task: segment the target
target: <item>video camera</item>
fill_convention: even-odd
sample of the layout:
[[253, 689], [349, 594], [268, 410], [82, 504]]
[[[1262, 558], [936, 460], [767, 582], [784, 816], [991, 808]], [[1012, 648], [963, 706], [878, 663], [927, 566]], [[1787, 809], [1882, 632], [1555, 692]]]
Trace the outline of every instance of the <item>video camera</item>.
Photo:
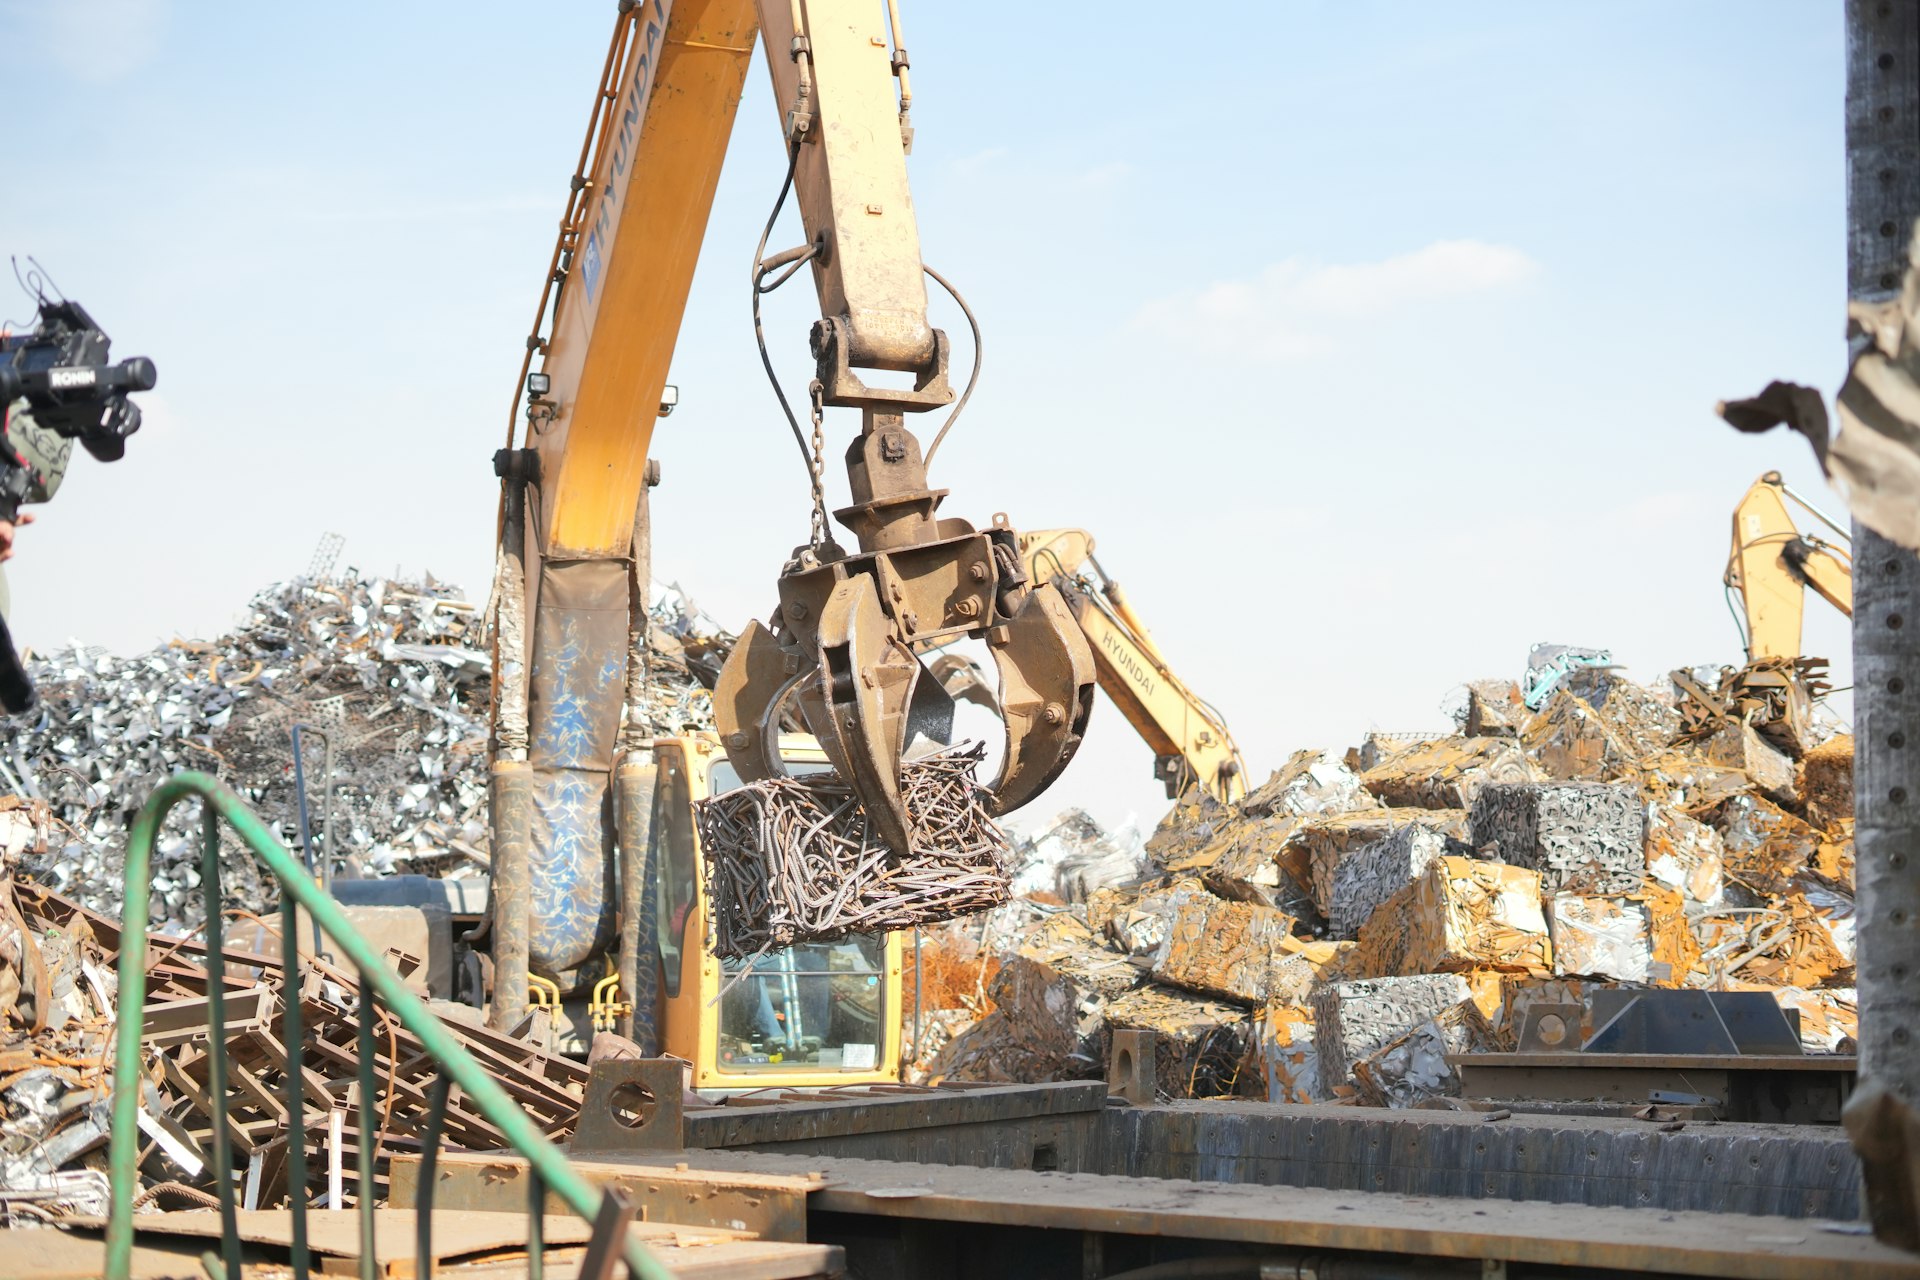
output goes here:
[[[88, 453], [102, 462], [118, 461], [125, 453], [125, 438], [139, 429], [141, 410], [127, 398], [130, 392], [150, 390], [156, 385], [157, 370], [150, 358], [133, 357], [108, 365], [110, 339], [78, 302], [41, 299], [36, 328], [28, 333], [0, 338], [0, 409], [24, 397], [36, 423], [66, 439], [78, 440]], [[35, 481], [16, 441], [8, 440], [0, 466], [0, 519], [13, 520]]]
[[[0, 520], [15, 522], [24, 500], [45, 501], [58, 486], [72, 442], [76, 440], [96, 459], [110, 463], [124, 456], [126, 438], [140, 428], [141, 410], [127, 398], [133, 392], [153, 389], [158, 374], [152, 360], [139, 356], [108, 365], [110, 339], [79, 304], [40, 295], [36, 327], [29, 333], [0, 337], [0, 417], [7, 425], [0, 443]], [[34, 687], [15, 649], [5, 619], [0, 616], [0, 707], [10, 714], [31, 710], [36, 700]], [[15, 420], [11, 406], [24, 399], [33, 426]]]

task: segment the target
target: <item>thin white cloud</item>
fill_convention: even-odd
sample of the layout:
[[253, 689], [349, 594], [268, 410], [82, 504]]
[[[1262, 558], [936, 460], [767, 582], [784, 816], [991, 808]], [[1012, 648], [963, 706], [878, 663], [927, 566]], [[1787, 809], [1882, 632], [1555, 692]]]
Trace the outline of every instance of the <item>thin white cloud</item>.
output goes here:
[[170, 0], [60, 0], [56, 3], [27, 3], [18, 0], [5, 6], [15, 17], [29, 23], [40, 52], [79, 80], [96, 85], [115, 81], [146, 63], [157, 50], [169, 14]]
[[1412, 252], [1369, 262], [1328, 264], [1297, 257], [1275, 263], [1249, 279], [1218, 282], [1204, 289], [1150, 301], [1134, 317], [1138, 328], [1255, 358], [1279, 361], [1309, 360], [1338, 349], [1358, 321], [1377, 322], [1392, 314], [1462, 299], [1514, 290], [1538, 276], [1539, 263], [1517, 248], [1474, 240], [1439, 241]]
[[1106, 189], [1118, 184], [1133, 174], [1133, 165], [1123, 161], [1114, 161], [1095, 166], [1071, 176], [1070, 185], [1085, 189]]

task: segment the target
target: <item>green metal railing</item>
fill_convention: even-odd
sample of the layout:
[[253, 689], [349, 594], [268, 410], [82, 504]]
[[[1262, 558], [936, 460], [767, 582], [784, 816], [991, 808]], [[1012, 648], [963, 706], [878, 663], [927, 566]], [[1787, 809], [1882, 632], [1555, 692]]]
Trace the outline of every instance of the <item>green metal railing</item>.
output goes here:
[[[229, 1096], [223, 1039], [225, 990], [219, 854], [221, 822], [230, 826], [280, 884], [284, 1027], [288, 1061], [285, 1088], [289, 1119], [288, 1180], [293, 1272], [304, 1280], [310, 1269], [306, 1216], [307, 1158], [297, 913], [302, 908], [361, 975], [357, 1078], [363, 1117], [375, 1093], [373, 1000], [378, 998], [417, 1039], [442, 1072], [431, 1090], [421, 1178], [416, 1275], [431, 1277], [431, 1200], [439, 1135], [451, 1086], [457, 1085], [530, 1167], [529, 1263], [534, 1280], [541, 1275], [541, 1221], [547, 1187], [588, 1223], [622, 1221], [623, 1203], [576, 1174], [567, 1158], [350, 925], [341, 908], [241, 800], [211, 776], [183, 771], [161, 785], [135, 818], [128, 843], [117, 1009], [110, 1149], [112, 1198], [107, 1239], [106, 1280], [127, 1280], [131, 1272], [142, 1086], [142, 1042], [152, 853], [164, 819], [173, 806], [196, 795], [203, 803], [201, 890], [205, 897], [210, 1042], [208, 1087], [217, 1106]], [[222, 1254], [205, 1260], [218, 1280], [239, 1280], [241, 1269], [232, 1157], [226, 1128], [216, 1121], [210, 1138], [222, 1217]], [[363, 1135], [358, 1147], [360, 1270], [366, 1280], [375, 1276], [373, 1145]], [[646, 1280], [669, 1280], [669, 1272], [638, 1242], [627, 1238], [620, 1252], [633, 1276]]]

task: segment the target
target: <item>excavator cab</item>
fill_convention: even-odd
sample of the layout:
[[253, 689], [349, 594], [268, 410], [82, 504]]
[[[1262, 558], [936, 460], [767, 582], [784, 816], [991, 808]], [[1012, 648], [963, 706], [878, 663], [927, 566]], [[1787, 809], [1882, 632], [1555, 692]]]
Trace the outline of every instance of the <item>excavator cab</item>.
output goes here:
[[[709, 917], [701, 850], [693, 812], [697, 802], [743, 784], [715, 735], [656, 739], [654, 750], [658, 773], [654, 821], [655, 929], [662, 968], [661, 1046], [665, 1052], [693, 1063], [693, 1088], [720, 1091], [783, 1086], [806, 1087], [898, 1081], [903, 948], [899, 934], [860, 934], [832, 943], [801, 945], [764, 955], [751, 965], [715, 958], [706, 947]], [[781, 734], [778, 751], [786, 773], [800, 775], [832, 768], [825, 751], [810, 736]]]

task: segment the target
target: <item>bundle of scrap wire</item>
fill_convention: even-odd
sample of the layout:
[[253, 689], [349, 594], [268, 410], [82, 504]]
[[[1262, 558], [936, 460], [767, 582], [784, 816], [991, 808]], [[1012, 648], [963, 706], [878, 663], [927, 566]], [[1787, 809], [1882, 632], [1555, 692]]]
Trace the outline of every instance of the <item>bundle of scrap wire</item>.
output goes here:
[[741, 959], [799, 943], [834, 941], [855, 932], [895, 930], [944, 921], [999, 906], [1009, 899], [1008, 838], [989, 815], [989, 794], [973, 776], [985, 745], [970, 742], [904, 763], [901, 774], [902, 792], [913, 827], [912, 847], [902, 854], [873, 837], [851, 787], [833, 772], [750, 783], [700, 803], [698, 814], [718, 956]]

